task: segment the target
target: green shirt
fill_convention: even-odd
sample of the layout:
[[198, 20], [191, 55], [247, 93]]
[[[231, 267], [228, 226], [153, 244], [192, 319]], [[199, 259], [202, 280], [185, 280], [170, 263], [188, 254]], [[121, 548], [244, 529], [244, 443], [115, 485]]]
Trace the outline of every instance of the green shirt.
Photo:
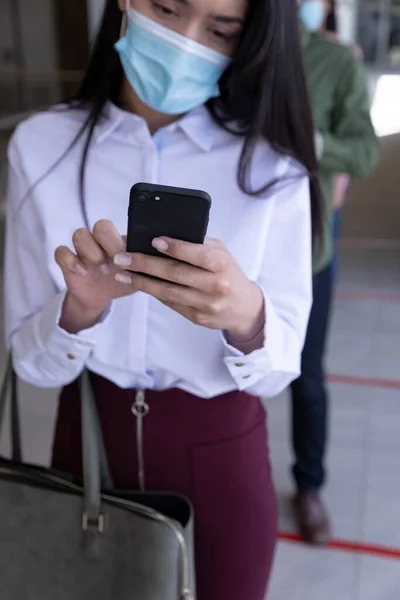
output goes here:
[[323, 137], [323, 151], [319, 159], [319, 172], [325, 210], [323, 246], [315, 265], [315, 272], [319, 272], [330, 263], [333, 254], [332, 219], [332, 193], [335, 176], [341, 173], [346, 173], [353, 177], [366, 177], [373, 171], [379, 155], [379, 143], [374, 131], [370, 116], [370, 101], [365, 70], [361, 61], [353, 56], [352, 52], [343, 45], [327, 40], [318, 33], [309, 33], [303, 27], [301, 31], [302, 38], [303, 56], [315, 128]]

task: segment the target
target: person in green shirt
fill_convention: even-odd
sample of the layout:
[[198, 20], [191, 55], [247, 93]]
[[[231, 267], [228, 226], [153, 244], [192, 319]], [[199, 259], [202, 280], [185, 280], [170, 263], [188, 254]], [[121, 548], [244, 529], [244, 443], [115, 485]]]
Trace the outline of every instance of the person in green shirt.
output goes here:
[[349, 48], [328, 39], [321, 31], [331, 4], [328, 0], [305, 0], [300, 2], [299, 11], [301, 26], [303, 56], [314, 119], [316, 149], [319, 162], [319, 174], [324, 203], [324, 240], [315, 261], [313, 288], [314, 298], [302, 359], [302, 375], [291, 385], [292, 403], [292, 430], [295, 461], [293, 472], [296, 484], [295, 510], [300, 531], [304, 539], [310, 543], [323, 544], [328, 542], [331, 536], [331, 529], [329, 517], [321, 499], [320, 492], [325, 480], [324, 457], [326, 448], [328, 403], [323, 362], [329, 320], [333, 281], [332, 271], [333, 255], [333, 226], [332, 194], [337, 174], [347, 174], [352, 177], [366, 177], [373, 171], [379, 154], [379, 145], [370, 117], [370, 103], [364, 66]]

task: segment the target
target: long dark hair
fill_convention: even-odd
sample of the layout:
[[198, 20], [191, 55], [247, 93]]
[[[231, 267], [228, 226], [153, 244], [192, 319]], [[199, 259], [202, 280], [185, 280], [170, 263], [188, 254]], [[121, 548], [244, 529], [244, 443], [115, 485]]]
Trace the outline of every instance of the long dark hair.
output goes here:
[[[251, 0], [243, 38], [230, 66], [220, 81], [221, 98], [208, 102], [208, 109], [219, 126], [228, 130], [239, 124], [240, 134], [244, 136], [244, 145], [238, 168], [238, 182], [241, 189], [252, 195], [259, 195], [277, 182], [268, 180], [262, 189], [252, 190], [249, 177], [254, 149], [260, 137], [266, 138], [273, 148], [280, 153], [291, 156], [304, 166], [310, 177], [312, 219], [314, 239], [318, 238], [321, 232], [322, 214], [314, 141], [313, 123], [308, 98], [302, 62], [296, 0]], [[118, 105], [123, 78], [123, 70], [114, 45], [120, 34], [122, 16], [116, 0], [107, 0], [103, 18], [93, 50], [88, 68], [77, 94], [70, 106], [87, 108], [88, 116], [76, 140], [85, 135], [85, 141], [80, 170], [80, 188], [82, 203], [84, 208], [85, 169], [95, 127], [101, 117], [104, 106], [109, 99]]]

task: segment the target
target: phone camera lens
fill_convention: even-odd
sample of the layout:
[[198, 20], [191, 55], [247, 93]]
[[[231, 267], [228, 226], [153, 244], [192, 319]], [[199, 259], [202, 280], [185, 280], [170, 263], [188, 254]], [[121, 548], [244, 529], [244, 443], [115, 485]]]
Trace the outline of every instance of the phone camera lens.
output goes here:
[[141, 202], [146, 202], [148, 200], [148, 196], [147, 195], [143, 193], [139, 193], [137, 196], [138, 201]]

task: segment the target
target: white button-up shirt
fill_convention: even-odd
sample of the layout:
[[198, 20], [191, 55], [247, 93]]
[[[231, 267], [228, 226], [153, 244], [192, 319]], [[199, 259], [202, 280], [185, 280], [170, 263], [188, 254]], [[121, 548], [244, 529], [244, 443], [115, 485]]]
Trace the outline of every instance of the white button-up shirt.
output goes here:
[[227, 343], [222, 333], [195, 325], [156, 300], [142, 293], [115, 300], [102, 320], [92, 328], [71, 336], [58, 325], [66, 288], [62, 274], [54, 260], [54, 251], [60, 245], [72, 246], [72, 233], [85, 224], [79, 194], [79, 168], [84, 138], [54, 167], [81, 128], [86, 115], [76, 110], [54, 110], [37, 115], [18, 127], [9, 146], [10, 173], [8, 195], [5, 280], [6, 340], [12, 349], [15, 368], [21, 378], [40, 387], [58, 387], [70, 383], [86, 367], [124, 388], [132, 387], [158, 390], [177, 387], [206, 398], [238, 389], [262, 396], [272, 396], [284, 389], [300, 373], [300, 358], [311, 304], [312, 272], [309, 182], [304, 170], [290, 160], [275, 153], [267, 143], [260, 142], [255, 155], [251, 176], [253, 188], [279, 177], [285, 180], [263, 197], [251, 197], [241, 191], [237, 183], [237, 171], [243, 140], [224, 131], [215, 124], [203, 106], [152, 137], [144, 120], [109, 104], [104, 117], [97, 127], [88, 160], [85, 189], [86, 209], [91, 228], [98, 219], [110, 219], [122, 234], [126, 232], [130, 187], [140, 181], [205, 190], [212, 196], [212, 205], [208, 235], [221, 240], [250, 279], [257, 282], [264, 292], [266, 317], [264, 346], [245, 356]]

